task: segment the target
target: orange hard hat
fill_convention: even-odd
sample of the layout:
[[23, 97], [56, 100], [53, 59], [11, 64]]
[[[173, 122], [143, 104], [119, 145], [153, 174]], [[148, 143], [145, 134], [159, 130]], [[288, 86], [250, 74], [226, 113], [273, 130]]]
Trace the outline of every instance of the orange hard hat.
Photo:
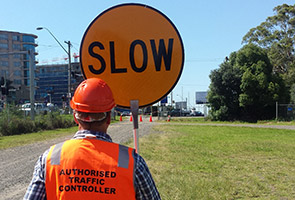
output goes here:
[[107, 112], [111, 110], [115, 105], [115, 103], [112, 92], [110, 88], [106, 83], [106, 82], [101, 79], [97, 78], [89, 78], [80, 83], [75, 92], [73, 97], [70, 102], [71, 109], [82, 112], [94, 113]]

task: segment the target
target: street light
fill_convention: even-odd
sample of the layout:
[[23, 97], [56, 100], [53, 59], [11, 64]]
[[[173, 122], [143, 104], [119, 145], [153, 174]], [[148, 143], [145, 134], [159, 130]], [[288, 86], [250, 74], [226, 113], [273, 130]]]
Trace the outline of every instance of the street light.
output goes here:
[[68, 96], [68, 102], [70, 106], [71, 92], [71, 52], [70, 54], [71, 42], [69, 41], [64, 41], [67, 45], [68, 43], [68, 51], [66, 50], [58, 40], [48, 28], [44, 27], [37, 27], [36, 30], [42, 30], [44, 29], [48, 31], [49, 33], [56, 41], [60, 46], [66, 53], [68, 56], [68, 93], [67, 98]]

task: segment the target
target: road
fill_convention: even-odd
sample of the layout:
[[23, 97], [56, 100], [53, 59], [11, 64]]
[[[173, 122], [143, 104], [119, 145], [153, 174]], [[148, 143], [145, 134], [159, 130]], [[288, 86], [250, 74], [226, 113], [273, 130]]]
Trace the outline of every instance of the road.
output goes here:
[[[61, 142], [67, 139], [71, 138], [71, 136], [61, 138], [44, 141], [19, 147], [11, 148], [0, 151], [0, 200], [12, 200], [22, 199], [29, 184], [31, 180], [35, 163], [40, 155], [53, 144]], [[108, 132], [111, 136], [114, 142], [123, 143], [133, 138], [133, 124], [129, 120], [125, 120], [125, 121], [113, 124], [109, 127]], [[148, 117], [142, 121], [144, 122], [139, 122], [139, 135], [142, 136], [150, 133], [152, 126], [157, 123], [149, 122]]]

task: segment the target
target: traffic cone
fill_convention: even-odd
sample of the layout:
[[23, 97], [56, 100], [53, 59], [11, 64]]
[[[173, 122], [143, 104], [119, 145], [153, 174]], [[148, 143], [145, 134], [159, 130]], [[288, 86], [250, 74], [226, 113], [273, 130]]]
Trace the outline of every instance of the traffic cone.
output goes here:
[[142, 116], [140, 114], [140, 122], [144, 121], [142, 120]]
[[130, 122], [132, 122], [132, 114], [130, 117]]
[[122, 121], [122, 115], [120, 115], [120, 121]]
[[153, 120], [152, 121], [152, 116], [151, 114], [149, 121], [152, 122]]

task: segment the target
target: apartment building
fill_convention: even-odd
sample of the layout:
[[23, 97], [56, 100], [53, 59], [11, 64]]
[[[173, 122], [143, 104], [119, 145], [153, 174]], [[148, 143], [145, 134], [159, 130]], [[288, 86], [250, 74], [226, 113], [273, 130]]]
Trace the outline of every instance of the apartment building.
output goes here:
[[[30, 62], [30, 55], [28, 50], [33, 51], [33, 65], [34, 71], [36, 68], [35, 56], [37, 55], [35, 49], [38, 45], [36, 44], [35, 40], [38, 36], [32, 34], [15, 32], [9, 31], [0, 30], [0, 77], [11, 82], [10, 95], [10, 100], [16, 103], [20, 102], [28, 101], [29, 99], [30, 73], [29, 74]], [[37, 82], [34, 80], [35, 86]], [[1, 93], [0, 96], [3, 98]]]
[[[68, 103], [67, 95], [68, 97], [68, 86], [69, 88], [68, 81], [68, 64], [48, 64], [46, 65], [37, 65], [36, 76], [37, 80], [36, 101], [39, 102], [45, 102], [43, 103], [49, 102], [55, 104], [53, 105], [62, 106], [64, 101]], [[80, 68], [79, 62], [71, 63], [71, 82], [70, 86], [71, 90], [71, 97], [77, 86], [83, 79]]]

